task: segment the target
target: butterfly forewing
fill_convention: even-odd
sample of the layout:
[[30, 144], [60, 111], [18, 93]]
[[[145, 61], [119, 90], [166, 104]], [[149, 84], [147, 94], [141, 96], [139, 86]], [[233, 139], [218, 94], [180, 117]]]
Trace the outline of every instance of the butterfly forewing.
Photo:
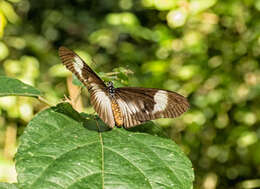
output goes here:
[[138, 125], [146, 121], [161, 118], [174, 118], [181, 115], [183, 113], [189, 108], [189, 104], [186, 98], [174, 92], [164, 90], [148, 88], [124, 87], [122, 88], [117, 88], [116, 93], [116, 98], [121, 110], [123, 115], [124, 127], [128, 128], [133, 126]]
[[112, 128], [115, 124], [113, 114], [111, 107], [111, 102], [109, 98], [108, 94], [106, 90], [106, 86], [104, 83], [87, 64], [75, 53], [67, 48], [63, 47], [59, 47], [59, 55], [63, 63], [72, 73], [76, 75], [79, 80], [88, 88], [90, 95], [91, 100], [91, 104], [93, 105], [95, 110], [98, 114], [101, 119]]

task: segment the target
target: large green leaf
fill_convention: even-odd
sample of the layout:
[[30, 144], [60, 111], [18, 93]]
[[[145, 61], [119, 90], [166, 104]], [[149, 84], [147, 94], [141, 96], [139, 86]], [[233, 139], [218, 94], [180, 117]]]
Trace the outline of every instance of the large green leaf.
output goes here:
[[0, 189], [18, 189], [17, 184], [1, 183], [0, 181]]
[[16, 79], [3, 76], [0, 76], [0, 97], [3, 96], [30, 96], [37, 97], [41, 95], [41, 92], [33, 87], [22, 82]]
[[128, 131], [122, 128], [116, 128], [109, 130], [101, 121], [89, 116], [84, 118], [70, 107], [67, 103], [61, 104], [54, 108], [47, 109], [40, 113], [30, 122], [21, 138], [19, 148], [16, 157], [16, 167], [18, 175], [19, 186], [24, 189], [40, 189], [44, 188], [49, 189], [73, 189], [128, 188], [134, 189], [147, 188], [165, 188], [188, 189], [192, 188], [192, 184], [194, 177], [191, 163], [177, 145], [171, 140], [142, 133]]

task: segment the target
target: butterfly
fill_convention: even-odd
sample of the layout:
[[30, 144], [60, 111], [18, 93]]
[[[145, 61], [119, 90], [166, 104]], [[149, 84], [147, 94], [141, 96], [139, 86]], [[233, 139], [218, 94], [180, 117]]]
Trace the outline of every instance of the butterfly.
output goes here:
[[125, 87], [115, 88], [111, 81], [106, 84], [102, 80], [75, 52], [65, 47], [59, 47], [59, 56], [62, 62], [87, 88], [90, 94], [90, 99], [91, 103], [101, 119], [111, 128], [115, 126], [129, 128], [139, 125], [147, 121], [162, 118], [174, 118], [179, 116], [188, 110], [189, 104], [186, 98], [179, 94], [171, 91], [153, 88], [129, 87]]

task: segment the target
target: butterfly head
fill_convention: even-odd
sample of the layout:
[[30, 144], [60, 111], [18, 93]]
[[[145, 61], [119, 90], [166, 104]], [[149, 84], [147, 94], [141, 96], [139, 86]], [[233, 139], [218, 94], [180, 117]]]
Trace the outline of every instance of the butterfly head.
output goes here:
[[113, 83], [114, 82], [111, 81], [107, 82], [107, 88], [110, 94], [113, 95], [115, 93], [115, 89], [113, 85]]
[[107, 87], [114, 87], [113, 84], [113, 82], [112, 81], [108, 81], [107, 83]]

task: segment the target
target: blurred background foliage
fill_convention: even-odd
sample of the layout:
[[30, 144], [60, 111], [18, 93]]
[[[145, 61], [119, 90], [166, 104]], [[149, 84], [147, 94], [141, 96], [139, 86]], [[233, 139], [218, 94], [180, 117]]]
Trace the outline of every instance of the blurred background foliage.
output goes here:
[[[94, 1], [86, 0], [0, 0], [0, 74], [20, 79], [24, 82], [35, 86], [42, 91], [49, 102], [54, 104], [61, 101], [67, 92], [65, 79], [69, 74], [62, 65], [58, 57], [57, 51], [59, 46], [63, 45], [75, 50], [106, 81], [113, 80], [117, 86], [142, 86], [172, 90], [187, 96], [191, 104], [191, 109], [181, 117], [177, 119], [163, 119], [155, 122], [166, 130], [171, 138], [179, 144], [192, 161], [196, 177], [194, 188], [212, 189], [217, 188], [260, 188], [260, 107], [260, 70], [258, 62], [260, 58], [260, 0], [120, 0], [116, 1], [106, 0], [98, 0]], [[23, 129], [32, 117], [43, 108], [42, 104], [34, 99], [22, 97], [1, 97], [0, 102], [0, 181], [14, 182], [16, 178], [14, 164], [12, 160]], [[84, 112], [92, 111], [88, 99], [84, 98]], [[96, 62], [91, 64], [91, 58]]]

